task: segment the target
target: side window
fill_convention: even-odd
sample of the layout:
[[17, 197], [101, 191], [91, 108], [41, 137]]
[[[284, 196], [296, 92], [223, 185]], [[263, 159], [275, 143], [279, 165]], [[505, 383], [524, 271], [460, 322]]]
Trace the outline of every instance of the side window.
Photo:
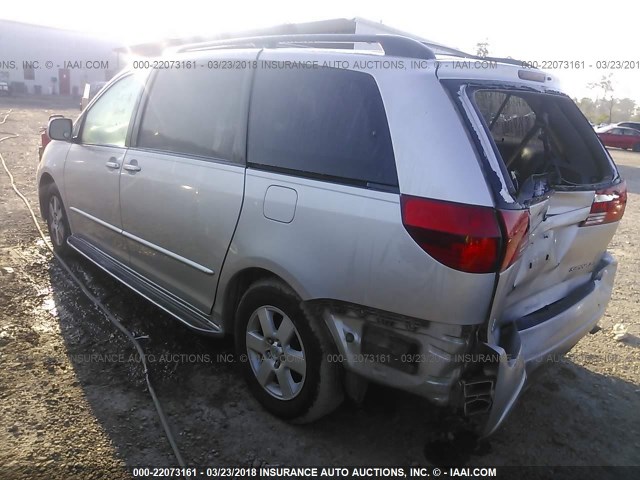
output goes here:
[[98, 100], [87, 113], [82, 126], [81, 137], [81, 143], [88, 144], [116, 146], [121, 147], [125, 145], [127, 133], [135, 106], [143, 86], [142, 79], [134, 75], [129, 75], [111, 86]]
[[136, 147], [184, 154], [218, 158], [223, 160], [236, 161], [240, 159], [234, 157], [235, 145], [242, 140], [242, 120], [245, 71], [241, 69], [233, 70], [218, 70], [193, 69], [189, 70], [159, 70], [152, 82], [150, 92], [143, 115]]
[[386, 114], [380, 93], [374, 78], [369, 74], [347, 70], [324, 68], [312, 70], [270, 69], [257, 71], [250, 112], [248, 148], [248, 160], [251, 164], [273, 167], [287, 171], [296, 171], [354, 184], [365, 184], [372, 183], [393, 186], [398, 186], [394, 155]]

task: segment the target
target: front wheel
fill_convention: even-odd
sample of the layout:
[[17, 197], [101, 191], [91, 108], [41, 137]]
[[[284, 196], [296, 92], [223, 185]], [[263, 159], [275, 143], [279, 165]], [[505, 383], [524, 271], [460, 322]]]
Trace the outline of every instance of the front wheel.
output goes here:
[[636, 152], [640, 152], [640, 143], [633, 146], [633, 151]]
[[65, 209], [59, 192], [55, 184], [51, 184], [47, 187], [46, 198], [46, 217], [49, 234], [55, 252], [60, 255], [65, 255], [69, 253], [69, 248], [67, 241], [70, 234], [70, 229]]
[[315, 319], [302, 308], [299, 297], [282, 282], [272, 279], [259, 281], [250, 286], [241, 299], [236, 316], [236, 349], [246, 381], [252, 393], [265, 409], [277, 416], [300, 423], [311, 422], [331, 412], [341, 403], [343, 396], [340, 379], [340, 365], [329, 361], [329, 354], [333, 352], [333, 345], [329, 334], [320, 319]]

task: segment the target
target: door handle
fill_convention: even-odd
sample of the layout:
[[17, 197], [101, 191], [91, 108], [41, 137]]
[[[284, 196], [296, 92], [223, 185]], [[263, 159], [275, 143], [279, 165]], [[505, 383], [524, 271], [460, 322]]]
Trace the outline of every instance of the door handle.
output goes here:
[[105, 164], [108, 168], [115, 169], [119, 168], [120, 166], [120, 165], [115, 157], [111, 157]]
[[141, 170], [141, 168], [138, 164], [137, 160], [133, 159], [128, 163], [123, 165], [123, 169], [133, 172], [137, 172]]

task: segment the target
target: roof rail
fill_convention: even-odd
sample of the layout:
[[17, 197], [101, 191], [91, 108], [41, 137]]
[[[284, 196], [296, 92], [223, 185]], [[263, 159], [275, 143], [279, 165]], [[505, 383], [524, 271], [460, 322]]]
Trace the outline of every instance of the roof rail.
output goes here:
[[435, 59], [435, 55], [431, 48], [414, 39], [398, 35], [377, 34], [293, 34], [289, 35], [263, 36], [227, 39], [185, 45], [176, 49], [175, 52], [184, 52], [222, 48], [253, 47], [275, 48], [285, 46], [314, 46], [311, 44], [331, 44], [378, 43], [386, 55], [419, 59], [428, 60]]

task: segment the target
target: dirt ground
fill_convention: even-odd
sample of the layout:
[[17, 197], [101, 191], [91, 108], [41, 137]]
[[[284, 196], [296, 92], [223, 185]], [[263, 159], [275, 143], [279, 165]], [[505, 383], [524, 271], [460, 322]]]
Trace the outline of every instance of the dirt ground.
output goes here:
[[[158, 420], [133, 348], [72, 283], [46, 250], [23, 204], [11, 190], [7, 176], [0, 170], [0, 478], [68, 478], [76, 473], [79, 478], [130, 478], [124, 465], [176, 465]], [[429, 465], [434, 457], [431, 441], [437, 414], [424, 400], [379, 387], [371, 388], [362, 405], [345, 404], [334, 414], [310, 426], [291, 426], [265, 413], [249, 393], [229, 356], [233, 350], [231, 342], [198, 337], [91, 265], [76, 258], [71, 261], [72, 267], [107, 306], [141, 341], [149, 355], [151, 377], [186, 461], [189, 465]], [[629, 187], [629, 205], [611, 247], [620, 262], [614, 294], [598, 333], [586, 337], [563, 359], [546, 370], [522, 398], [506, 423], [489, 441], [458, 459], [472, 466], [541, 465], [640, 465], [640, 154], [615, 150], [611, 151]], [[12, 99], [0, 99], [0, 113], [14, 110], [0, 130], [0, 138], [11, 132], [21, 136], [0, 143], [0, 150], [23, 193], [37, 206], [36, 177], [38, 130], [52, 112], [78, 115], [76, 103], [61, 99]], [[625, 341], [614, 341], [612, 330], [615, 323], [624, 323], [629, 333]]]

